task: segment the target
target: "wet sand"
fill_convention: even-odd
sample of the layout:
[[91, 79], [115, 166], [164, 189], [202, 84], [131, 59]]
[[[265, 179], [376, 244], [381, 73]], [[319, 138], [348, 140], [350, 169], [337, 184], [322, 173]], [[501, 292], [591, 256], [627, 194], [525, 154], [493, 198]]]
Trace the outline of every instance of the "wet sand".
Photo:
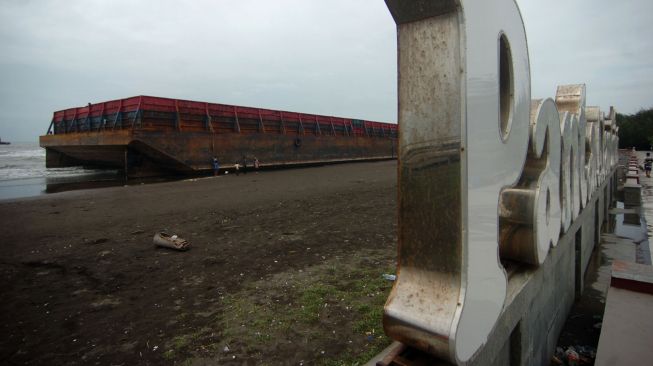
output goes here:
[[[216, 321], [226, 312], [222, 299], [246, 290], [254, 298], [258, 292], [252, 285], [330, 265], [350, 264], [352, 270], [363, 266], [380, 272], [394, 265], [396, 246], [396, 161], [382, 161], [263, 172], [144, 185], [66, 192], [17, 200], [0, 201], [0, 217], [3, 223], [0, 264], [2, 300], [0, 320], [3, 336], [0, 345], [0, 362], [6, 364], [178, 364], [184, 361], [208, 360], [222, 364], [256, 364], [262, 361], [319, 363], [331, 354], [362, 352], [379, 338], [380, 329], [364, 332], [355, 329], [329, 339], [312, 340], [306, 334], [288, 334], [292, 347], [273, 342], [248, 345], [230, 345], [226, 352], [224, 331]], [[151, 237], [159, 231], [171, 232], [189, 240], [193, 248], [186, 253], [154, 248]], [[342, 307], [314, 325], [323, 332], [346, 328], [361, 316]], [[180, 346], [179, 335], [201, 334]], [[383, 297], [388, 285], [371, 292], [371, 296]]]

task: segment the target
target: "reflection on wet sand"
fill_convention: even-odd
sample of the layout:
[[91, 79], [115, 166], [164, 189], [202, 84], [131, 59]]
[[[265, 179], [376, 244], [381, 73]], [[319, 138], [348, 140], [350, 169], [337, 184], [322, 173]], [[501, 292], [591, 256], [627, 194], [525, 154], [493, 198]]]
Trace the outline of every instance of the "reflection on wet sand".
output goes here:
[[190, 178], [188, 177], [177, 177], [179, 176], [164, 177], [146, 178], [125, 180], [122, 175], [109, 175], [111, 176], [97, 177], [96, 179], [84, 180], [79, 180], [61, 181], [60, 179], [54, 180], [46, 180], [44, 193], [55, 193], [78, 190], [94, 189], [121, 186], [147, 184], [173, 181]]

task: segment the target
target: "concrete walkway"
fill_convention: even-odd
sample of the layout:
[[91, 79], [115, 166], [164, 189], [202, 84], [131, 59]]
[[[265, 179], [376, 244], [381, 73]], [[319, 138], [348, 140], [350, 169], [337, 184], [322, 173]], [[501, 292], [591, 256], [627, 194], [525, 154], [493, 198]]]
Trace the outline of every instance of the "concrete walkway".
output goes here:
[[[642, 205], [641, 210], [646, 228], [650, 261], [649, 264], [653, 262], [653, 250], [651, 250], [651, 245], [653, 241], [653, 173], [651, 178], [647, 177], [643, 171], [640, 175], [640, 184], [642, 187]], [[646, 152], [637, 152], [638, 160], [643, 167], [643, 162], [645, 158]]]
[[[651, 251], [653, 227], [653, 178], [646, 177], [643, 171], [639, 173], [639, 183], [641, 187], [641, 207], [636, 207], [623, 213], [622, 227], [631, 226], [630, 231], [622, 231], [621, 235], [627, 233], [632, 239], [632, 243], [636, 245], [635, 260], [615, 261], [611, 264], [610, 285], [608, 290], [600, 337], [595, 365], [630, 365], [651, 364], [653, 359], [653, 332], [649, 331], [653, 328], [653, 274]], [[642, 166], [645, 152], [637, 152], [637, 158]]]

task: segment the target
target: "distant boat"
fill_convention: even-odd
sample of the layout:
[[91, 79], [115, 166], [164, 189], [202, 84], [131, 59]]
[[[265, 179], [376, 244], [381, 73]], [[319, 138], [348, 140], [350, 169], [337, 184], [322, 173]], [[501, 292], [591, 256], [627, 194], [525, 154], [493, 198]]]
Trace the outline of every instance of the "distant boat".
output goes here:
[[2, 141], [0, 137], [0, 145], [7, 145], [11, 144], [10, 142]]

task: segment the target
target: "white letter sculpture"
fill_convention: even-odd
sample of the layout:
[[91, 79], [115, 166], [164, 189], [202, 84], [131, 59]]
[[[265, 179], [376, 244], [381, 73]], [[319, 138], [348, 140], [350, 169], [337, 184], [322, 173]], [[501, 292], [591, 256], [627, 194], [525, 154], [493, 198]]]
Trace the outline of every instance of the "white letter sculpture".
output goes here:
[[[612, 170], [615, 162], [616, 140], [610, 125], [595, 120], [585, 129], [585, 85], [573, 85], [559, 88], [555, 103], [552, 99], [531, 101], [529, 63], [525, 31], [519, 10], [514, 0], [385, 0], [398, 29], [399, 161], [399, 241], [398, 276], [385, 307], [384, 326], [387, 334], [398, 341], [423, 350], [457, 364], [469, 362], [487, 340], [501, 314], [506, 297], [507, 277], [499, 257], [539, 266], [546, 260], [548, 253], [586, 204], [594, 190]], [[589, 155], [585, 158], [586, 143]]]

